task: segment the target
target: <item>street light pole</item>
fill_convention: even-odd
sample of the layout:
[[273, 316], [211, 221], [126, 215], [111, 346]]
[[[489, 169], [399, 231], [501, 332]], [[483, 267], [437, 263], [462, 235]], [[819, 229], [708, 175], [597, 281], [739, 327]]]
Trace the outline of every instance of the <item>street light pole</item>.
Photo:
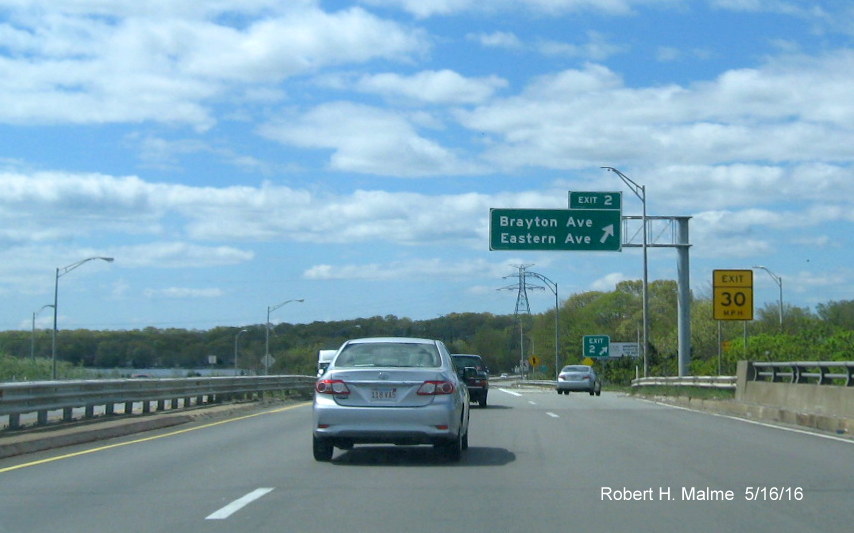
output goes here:
[[556, 380], [560, 371], [559, 364], [559, 308], [558, 287], [557, 283], [553, 281], [541, 274], [533, 272], [526, 272], [526, 275], [534, 276], [544, 282], [555, 295], [555, 370]]
[[649, 309], [648, 282], [648, 265], [647, 250], [648, 246], [647, 237], [647, 208], [646, 201], [645, 186], [635, 182], [613, 167], [600, 167], [618, 175], [623, 181], [642, 202], [643, 210], [642, 216], [643, 240], [643, 277], [642, 294], [643, 348], [644, 378], [648, 376], [648, 358], [647, 356], [649, 337], [649, 325], [648, 321]]
[[269, 333], [271, 328], [270, 317], [271, 312], [276, 310], [285, 305], [292, 302], [303, 302], [305, 299], [290, 299], [276, 305], [267, 307], [267, 317], [265, 325], [265, 345], [264, 368], [264, 375], [269, 375], [269, 360], [270, 356], [269, 351]]
[[247, 329], [242, 329], [235, 335], [234, 348], [234, 366], [235, 376], [239, 375], [238, 374], [238, 340], [241, 334], [249, 332]]
[[90, 257], [64, 267], [56, 267], [54, 300], [53, 307], [53, 321], [52, 344], [52, 379], [56, 380], [56, 346], [57, 328], [58, 306], [58, 286], [59, 278], [75, 269], [85, 263], [94, 260], [102, 260], [108, 262], [113, 262], [115, 258], [109, 257]]
[[783, 297], [782, 278], [771, 271], [771, 270], [764, 266], [754, 266], [753, 269], [761, 269], [767, 272], [774, 281], [778, 286], [779, 292], [778, 308], [779, 314], [779, 325], [781, 333], [783, 332]]
[[47, 304], [43, 306], [37, 311], [33, 312], [32, 317], [32, 322], [31, 345], [31, 355], [30, 359], [33, 360], [35, 359], [34, 353], [35, 341], [35, 321], [38, 314], [43, 310], [48, 307], [55, 307], [51, 304]]

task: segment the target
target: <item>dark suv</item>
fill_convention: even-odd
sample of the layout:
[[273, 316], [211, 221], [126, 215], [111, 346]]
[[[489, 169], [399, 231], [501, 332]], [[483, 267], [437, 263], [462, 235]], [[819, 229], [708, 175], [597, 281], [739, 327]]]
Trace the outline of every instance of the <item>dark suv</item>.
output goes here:
[[468, 354], [452, 354], [453, 362], [458, 374], [463, 377], [465, 368], [472, 367], [476, 369], [476, 375], [468, 377], [465, 381], [468, 389], [471, 402], [478, 402], [479, 406], [483, 408], [487, 406], [487, 398], [489, 386], [488, 373], [488, 369], [480, 355]]

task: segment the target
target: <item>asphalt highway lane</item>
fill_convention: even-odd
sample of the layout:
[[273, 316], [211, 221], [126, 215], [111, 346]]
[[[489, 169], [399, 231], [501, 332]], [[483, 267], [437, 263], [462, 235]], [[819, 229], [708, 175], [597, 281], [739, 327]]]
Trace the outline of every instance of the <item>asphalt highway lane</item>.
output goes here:
[[459, 463], [448, 463], [427, 447], [359, 446], [350, 451], [336, 450], [332, 463], [315, 463], [310, 450], [311, 415], [308, 403], [215, 421], [196, 423], [93, 444], [0, 460], [0, 532], [247, 532], [348, 530], [361, 532], [552, 531], [847, 531], [850, 527], [849, 507], [854, 498], [854, 441], [786, 430], [659, 405], [606, 391], [598, 398], [579, 393], [566, 396], [543, 390], [492, 389], [488, 409], [472, 408], [470, 446]]

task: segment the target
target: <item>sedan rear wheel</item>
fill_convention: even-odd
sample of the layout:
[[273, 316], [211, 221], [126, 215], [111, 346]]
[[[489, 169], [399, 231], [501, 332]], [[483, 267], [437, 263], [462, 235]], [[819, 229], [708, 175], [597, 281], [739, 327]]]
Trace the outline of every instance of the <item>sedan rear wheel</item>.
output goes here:
[[457, 462], [461, 460], [463, 445], [463, 438], [462, 434], [458, 434], [456, 439], [442, 443], [435, 446], [436, 449], [451, 462]]
[[313, 454], [316, 461], [327, 462], [331, 460], [334, 448], [332, 442], [326, 439], [313, 436]]

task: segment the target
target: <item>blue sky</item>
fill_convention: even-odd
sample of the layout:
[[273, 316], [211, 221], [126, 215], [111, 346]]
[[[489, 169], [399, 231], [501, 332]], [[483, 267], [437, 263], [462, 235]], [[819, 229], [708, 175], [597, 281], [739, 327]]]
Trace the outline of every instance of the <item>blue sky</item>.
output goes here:
[[[501, 290], [520, 263], [558, 283], [562, 298], [643, 276], [640, 249], [624, 248], [622, 252], [527, 252], [489, 251], [489, 208], [566, 208], [568, 191], [623, 191], [623, 215], [640, 215], [641, 203], [615, 175], [599, 168], [613, 166], [646, 187], [649, 216], [691, 216], [691, 288], [697, 296], [710, 297], [713, 271], [764, 265], [782, 278], [785, 304], [803, 307], [854, 298], [851, 232], [854, 215], [854, 48], [854, 7], [846, 0], [815, 2], [780, 0], [287, 0], [109, 0], [0, 0], [0, 329], [30, 329], [33, 313], [53, 301], [55, 270], [92, 256], [114, 256], [115, 262], [89, 261], [59, 279], [59, 327], [96, 329], [205, 328], [264, 323], [268, 307], [302, 298], [274, 311], [270, 321], [300, 323], [385, 315], [427, 319], [454, 312], [513, 313], [516, 294]], [[649, 255], [649, 280], [676, 279], [676, 252], [654, 248]], [[764, 271], [755, 272], [756, 308], [777, 304], [777, 285]], [[541, 291], [530, 295], [532, 312], [551, 309], [553, 297]], [[37, 327], [51, 327], [51, 309], [40, 310]]]

